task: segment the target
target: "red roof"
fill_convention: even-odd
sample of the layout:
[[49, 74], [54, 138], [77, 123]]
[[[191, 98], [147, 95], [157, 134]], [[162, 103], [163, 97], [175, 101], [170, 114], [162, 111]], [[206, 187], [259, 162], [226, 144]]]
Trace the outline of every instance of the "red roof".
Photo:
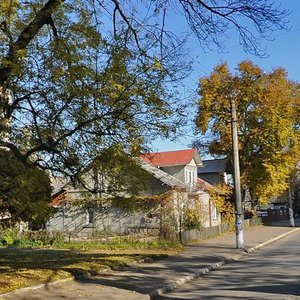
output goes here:
[[59, 192], [52, 196], [52, 200], [48, 205], [51, 207], [59, 207], [63, 205], [66, 201], [65, 196], [66, 196], [66, 192], [63, 190]]
[[194, 158], [197, 165], [200, 165], [201, 163], [200, 157], [199, 157], [197, 149], [188, 149], [186, 150], [169, 151], [165, 152], [159, 152], [143, 154], [142, 153], [141, 157], [144, 161], [156, 167], [163, 167], [170, 166], [185, 165], [191, 162], [193, 158]]

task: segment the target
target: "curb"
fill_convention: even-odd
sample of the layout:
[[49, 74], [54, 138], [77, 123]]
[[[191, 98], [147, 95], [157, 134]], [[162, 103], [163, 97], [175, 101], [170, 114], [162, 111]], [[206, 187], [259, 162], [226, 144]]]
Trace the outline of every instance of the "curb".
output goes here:
[[1, 297], [9, 296], [24, 292], [28, 291], [32, 291], [43, 288], [47, 288], [46, 289], [57, 284], [73, 281], [76, 278], [73, 276], [70, 277], [65, 279], [54, 281], [44, 283], [31, 286], [23, 288], [18, 289], [13, 291], [2, 294], [0, 294], [0, 300], [3, 298]]
[[243, 256], [248, 254], [256, 250], [274, 242], [278, 240], [295, 232], [300, 230], [300, 228], [296, 228], [292, 230], [278, 236], [248, 249], [244, 249], [244, 252], [233, 256], [225, 260], [222, 260], [207, 267], [201, 269], [197, 269], [189, 275], [187, 275], [164, 286], [160, 288], [154, 290], [148, 294], [149, 298], [151, 300], [163, 294], [171, 291], [190, 281], [199, 277], [213, 270], [219, 269], [220, 267], [233, 260], [236, 261], [240, 260]]
[[258, 249], [274, 242], [299, 230], [300, 230], [300, 228], [296, 228], [290, 231], [280, 235], [276, 237], [265, 242], [259, 244], [244, 251], [247, 253], [250, 253]]
[[227, 261], [223, 260], [209, 266], [205, 268], [199, 269], [189, 275], [187, 275], [166, 285], [165, 286], [152, 291], [148, 295], [150, 299], [154, 299], [158, 296], [177, 288], [182, 285], [211, 271], [212, 270], [217, 269], [224, 265]]

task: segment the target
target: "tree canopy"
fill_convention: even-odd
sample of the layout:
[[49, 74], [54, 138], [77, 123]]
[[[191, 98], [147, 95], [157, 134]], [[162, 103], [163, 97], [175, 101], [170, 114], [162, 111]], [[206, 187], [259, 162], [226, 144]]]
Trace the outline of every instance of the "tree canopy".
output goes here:
[[252, 197], [262, 203], [266, 203], [272, 196], [280, 195], [287, 187], [287, 180], [295, 169], [299, 156], [299, 123], [300, 85], [287, 79], [287, 72], [283, 69], [279, 68], [266, 73], [259, 67], [248, 61], [239, 63], [236, 74], [231, 73], [226, 64], [218, 65], [210, 75], [200, 79], [199, 90], [199, 109], [196, 121], [196, 125], [202, 133], [210, 133], [209, 151], [213, 154], [232, 158], [230, 120], [231, 122], [230, 107], [230, 98], [233, 97], [236, 103], [237, 111], [240, 161], [242, 186], [250, 190]]
[[0, 183], [0, 216], [10, 214], [9, 222], [14, 223], [20, 221], [29, 221], [36, 225], [42, 225], [45, 221], [51, 214], [53, 210], [47, 205], [51, 199], [51, 189], [49, 177], [45, 172], [33, 166], [27, 167], [13, 156], [9, 151], [0, 150]]
[[[167, 137], [174, 132], [181, 122], [183, 108], [179, 104], [173, 84], [188, 74], [191, 65], [184, 44], [185, 37], [181, 37], [170, 31], [168, 17], [178, 11], [185, 16], [192, 31], [196, 34], [203, 48], [213, 44], [222, 45], [224, 34], [235, 28], [246, 51], [259, 53], [259, 38], [266, 38], [276, 29], [284, 29], [287, 12], [268, 0], [229, 1], [223, 0], [220, 6], [215, 0], [205, 1], [184, 1], [180, 0], [160, 1], [74, 0], [1, 0], [0, 7], [0, 146], [10, 149], [19, 160], [26, 164], [31, 163], [41, 168], [73, 175], [83, 170], [99, 153], [117, 145], [127, 153], [136, 153], [145, 148], [150, 140], [160, 135]], [[254, 28], [244, 26], [249, 20]]]

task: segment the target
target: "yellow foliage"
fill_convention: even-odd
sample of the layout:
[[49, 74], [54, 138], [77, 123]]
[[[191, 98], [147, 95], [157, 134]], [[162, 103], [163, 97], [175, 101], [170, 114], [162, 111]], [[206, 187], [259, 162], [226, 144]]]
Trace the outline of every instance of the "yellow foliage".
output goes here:
[[10, 21], [12, 17], [15, 13], [17, 6], [18, 8], [19, 2], [18, 0], [1, 0], [0, 3], [0, 18], [3, 17], [7, 20], [5, 21]]
[[221, 184], [217, 186], [217, 189], [211, 189], [209, 192], [210, 198], [213, 203], [222, 216], [222, 222], [223, 222], [228, 225], [230, 229], [233, 229], [235, 220], [235, 216], [234, 213], [235, 211], [234, 206], [232, 203], [232, 189], [229, 185]]
[[222, 64], [216, 67], [210, 75], [200, 79], [199, 92], [199, 107], [196, 124], [202, 133], [211, 132], [212, 136], [209, 147], [210, 153], [230, 157], [232, 156], [230, 120], [231, 122], [230, 105], [230, 99], [234, 98], [236, 104], [238, 123], [239, 147], [242, 186], [248, 189], [253, 197], [262, 203], [267, 203], [272, 196], [280, 195], [287, 187], [287, 180], [291, 175], [300, 155], [299, 138], [299, 108], [300, 94], [299, 85], [288, 80], [286, 70], [279, 68], [265, 74], [260, 68], [249, 61], [239, 63], [236, 74], [231, 74], [226, 64]]

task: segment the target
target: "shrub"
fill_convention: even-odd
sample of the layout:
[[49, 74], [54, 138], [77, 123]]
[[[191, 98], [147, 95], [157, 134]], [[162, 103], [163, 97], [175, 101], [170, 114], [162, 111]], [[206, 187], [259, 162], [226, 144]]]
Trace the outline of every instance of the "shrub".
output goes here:
[[0, 236], [0, 240], [1, 244], [5, 246], [6, 245], [11, 245], [13, 244], [14, 240], [16, 240], [18, 236], [18, 230], [14, 228], [7, 228], [2, 232]]
[[50, 245], [64, 242], [64, 236], [63, 232], [55, 231], [51, 232], [46, 230], [42, 230], [38, 231], [28, 231], [23, 233], [22, 236], [23, 239], [28, 240], [36, 245]]
[[182, 227], [186, 230], [196, 229], [200, 229], [201, 227], [200, 215], [197, 209], [193, 208], [186, 208], [184, 211], [184, 215]]

